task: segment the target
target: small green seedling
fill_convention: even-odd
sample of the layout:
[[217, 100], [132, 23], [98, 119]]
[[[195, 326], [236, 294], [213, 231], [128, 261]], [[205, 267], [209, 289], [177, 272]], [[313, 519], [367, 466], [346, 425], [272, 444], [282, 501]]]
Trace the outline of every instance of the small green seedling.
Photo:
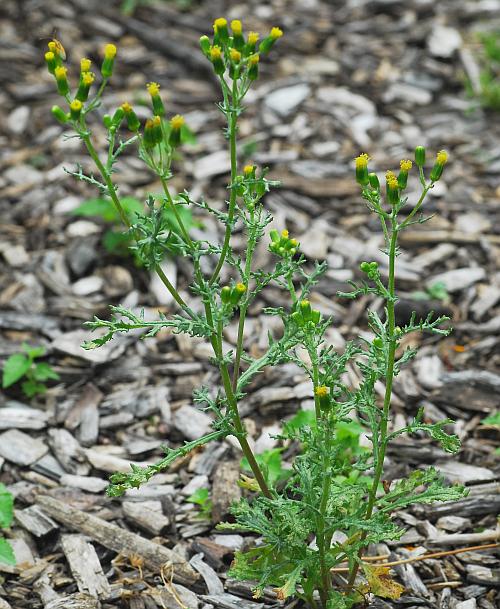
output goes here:
[[35, 362], [35, 360], [45, 355], [45, 349], [42, 347], [33, 347], [23, 344], [22, 346], [23, 352], [11, 355], [5, 362], [3, 369], [2, 387], [5, 389], [13, 385], [24, 378], [21, 388], [26, 397], [30, 398], [45, 393], [47, 388], [45, 382], [49, 380], [58, 380], [59, 376], [47, 362]]
[[481, 48], [478, 58], [481, 67], [479, 77], [479, 91], [474, 90], [471, 82], [467, 82], [467, 90], [471, 96], [477, 94], [480, 105], [484, 108], [496, 111], [500, 111], [500, 31], [492, 31], [494, 32], [481, 33], [478, 37]]
[[482, 419], [481, 424], [488, 425], [496, 426], [500, 426], [500, 410]]
[[209, 492], [207, 488], [199, 488], [191, 495], [185, 500], [188, 502], [193, 503], [199, 506], [199, 518], [204, 519], [211, 520], [212, 502], [209, 497]]
[[[11, 525], [13, 518], [13, 496], [1, 482], [0, 485], [0, 529], [6, 529]], [[9, 542], [4, 537], [0, 535], [0, 562], [10, 565], [15, 565], [16, 562], [13, 549]]]
[[437, 282], [427, 287], [425, 290], [417, 290], [410, 293], [411, 300], [420, 301], [437, 300], [442, 302], [444, 304], [448, 304], [450, 301], [450, 296], [446, 288], [446, 285], [442, 282]]

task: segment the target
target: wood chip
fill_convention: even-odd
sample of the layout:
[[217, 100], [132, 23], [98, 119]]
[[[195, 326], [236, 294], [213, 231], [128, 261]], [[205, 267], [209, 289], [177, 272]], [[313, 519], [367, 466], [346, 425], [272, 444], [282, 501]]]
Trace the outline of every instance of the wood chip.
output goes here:
[[138, 555], [144, 558], [145, 566], [155, 572], [165, 568], [172, 569], [174, 581], [191, 585], [200, 577], [187, 562], [167, 548], [145, 539], [138, 535], [120, 528], [95, 516], [74, 508], [58, 500], [46, 495], [42, 495], [37, 498], [37, 503], [51, 516], [59, 522], [88, 536], [95, 541], [108, 548], [127, 557]]
[[75, 534], [68, 534], [61, 537], [61, 543], [63, 551], [68, 561], [72, 573], [75, 578], [79, 591], [83, 593], [87, 593], [96, 598], [108, 598], [110, 591], [110, 586], [104, 574], [98, 557], [94, 547], [84, 539], [83, 535]]

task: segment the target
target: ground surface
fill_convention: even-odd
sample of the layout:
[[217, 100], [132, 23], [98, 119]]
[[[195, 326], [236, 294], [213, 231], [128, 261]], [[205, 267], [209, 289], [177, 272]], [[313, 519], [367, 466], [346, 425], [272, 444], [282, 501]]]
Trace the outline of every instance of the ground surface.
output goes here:
[[[10, 534], [21, 566], [14, 569], [0, 567], [0, 607], [179, 607], [175, 594], [188, 606], [260, 609], [263, 604], [252, 600], [250, 587], [224, 580], [233, 552], [250, 540], [237, 535], [221, 537], [185, 498], [198, 488], [210, 488], [214, 518], [223, 517], [234, 494], [240, 455], [230, 443], [215, 444], [189, 457], [139, 492], [113, 502], [103, 494], [109, 472], [160, 457], [162, 442], [174, 446], [208, 428], [206, 417], [193, 411], [192, 388], [218, 382], [204, 345], [163, 333], [150, 341], [117, 340], [106, 353], [81, 351], [82, 321], [105, 314], [108, 302], [171, 311], [171, 306], [145, 271], [136, 269], [130, 259], [108, 254], [101, 244], [106, 227], [100, 219], [75, 217], [71, 211], [96, 192], [66, 176], [61, 167], [87, 162], [77, 139], [64, 140], [48, 109], [59, 100], [42, 61], [46, 38], [56, 27], [75, 71], [81, 56], [95, 57], [105, 41], [119, 45], [118, 67], [108, 99], [109, 105], [141, 99], [146, 81], [159, 80], [170, 111], [184, 113], [198, 140], [186, 149], [173, 184], [214, 200], [225, 197], [227, 167], [217, 89], [196, 43], [216, 17], [242, 18], [249, 29], [262, 31], [279, 24], [287, 33], [267, 63], [241, 123], [242, 155], [271, 167], [270, 177], [282, 179], [283, 187], [265, 199], [279, 226], [298, 236], [307, 257], [328, 261], [330, 271], [314, 293], [315, 306], [337, 318], [331, 338], [337, 347], [367, 329], [365, 310], [377, 302], [344, 303], [333, 297], [357, 271], [360, 260], [381, 259], [379, 229], [364, 207], [352, 177], [352, 158], [362, 151], [369, 152], [378, 171], [393, 168], [419, 144], [450, 151], [450, 164], [427, 204], [434, 220], [405, 234], [400, 260], [400, 320], [410, 311], [445, 310], [452, 316], [455, 332], [446, 340], [423, 339], [419, 358], [397, 379], [393, 404], [396, 425], [401, 426], [424, 404], [429, 420], [452, 417], [464, 447], [452, 458], [423, 438], [404, 439], [388, 454], [389, 479], [427, 463], [438, 464], [449, 480], [470, 485], [471, 495], [457, 505], [432, 506], [400, 514], [409, 531], [397, 547], [373, 549], [397, 559], [427, 550], [451, 550], [496, 542], [495, 518], [499, 510], [498, 427], [482, 425], [480, 420], [498, 408], [500, 389], [498, 334], [500, 330], [499, 115], [478, 109], [464, 91], [465, 73], [475, 83], [475, 32], [500, 26], [500, 1], [362, 0], [323, 2], [316, 0], [278, 0], [268, 3], [193, 2], [190, 12], [180, 12], [173, 2], [138, 9], [133, 18], [124, 18], [115, 2], [28, 0], [4, 0], [0, 7], [0, 195], [2, 268], [0, 275], [0, 358], [18, 351], [22, 342], [46, 347], [48, 360], [61, 377], [43, 397], [28, 401], [15, 387], [0, 395], [0, 478], [16, 496], [16, 522]], [[396, 567], [407, 593], [396, 603], [377, 601], [375, 606], [493, 608], [499, 603], [500, 565], [498, 548], [458, 554]], [[286, 367], [261, 377], [244, 405], [247, 426], [259, 452], [273, 446], [272, 434], [282, 420], [311, 402], [299, 370]], [[133, 157], [126, 157], [118, 179], [123, 193], [139, 197], [159, 187]], [[193, 585], [193, 572], [182, 560], [177, 568], [184, 586], [171, 588], [169, 570], [159, 571], [173, 547], [203, 577]], [[257, 352], [264, 347], [268, 328], [258, 306], [253, 309], [247, 342]], [[165, 269], [186, 295], [190, 272], [182, 259], [168, 262]], [[439, 301], [419, 300], [414, 293], [442, 281], [449, 296]], [[278, 292], [270, 293], [268, 302], [288, 304]], [[122, 556], [128, 553], [149, 556], [144, 563]], [[119, 533], [113, 526], [139, 534], [140, 538]], [[263, 248], [260, 260], [263, 267], [269, 259]], [[165, 550], [146, 542], [154, 537]], [[276, 604], [271, 592], [263, 602]]]

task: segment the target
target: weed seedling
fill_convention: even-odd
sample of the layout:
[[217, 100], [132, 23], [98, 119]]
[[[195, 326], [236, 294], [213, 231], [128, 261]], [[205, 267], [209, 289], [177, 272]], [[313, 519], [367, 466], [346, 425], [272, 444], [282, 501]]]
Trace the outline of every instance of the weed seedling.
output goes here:
[[21, 384], [21, 388], [26, 397], [30, 398], [45, 393], [47, 388], [45, 383], [49, 380], [58, 380], [59, 376], [47, 362], [35, 362], [36, 359], [44, 356], [46, 350], [42, 347], [30, 347], [24, 343], [22, 353], [16, 353], [10, 356], [6, 361], [3, 368], [2, 387], [5, 389], [24, 379]]

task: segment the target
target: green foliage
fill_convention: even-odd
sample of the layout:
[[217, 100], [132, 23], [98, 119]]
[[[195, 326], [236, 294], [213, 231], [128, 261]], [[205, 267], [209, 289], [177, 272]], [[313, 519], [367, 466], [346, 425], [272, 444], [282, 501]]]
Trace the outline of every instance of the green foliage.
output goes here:
[[481, 423], [485, 425], [487, 425], [500, 426], [500, 411], [498, 411], [482, 419]]
[[[8, 528], [11, 524], [13, 519], [13, 496], [1, 482], [0, 485], [0, 529]], [[10, 544], [5, 538], [0, 536], [0, 561], [9, 565], [15, 565], [15, 558], [13, 550]]]
[[[258, 464], [261, 469], [267, 482], [270, 487], [274, 487], [277, 483], [286, 479], [290, 474], [290, 470], [282, 467], [282, 448], [274, 448], [255, 455]], [[247, 458], [245, 456], [241, 461], [241, 468], [246, 471], [251, 471], [251, 468]]]
[[[429, 172], [425, 169], [425, 149], [419, 146], [414, 154], [421, 186], [421, 197], [412, 204], [404, 194], [412, 161], [401, 160], [399, 175], [387, 171], [385, 192], [381, 190], [378, 176], [368, 171], [368, 154], [356, 157], [355, 177], [368, 208], [380, 221], [389, 273], [382, 274], [376, 261], [363, 261], [360, 266], [361, 278], [351, 283], [351, 290], [338, 296], [353, 299], [369, 294], [385, 306], [366, 311], [371, 337], [348, 342], [340, 354], [327, 340], [333, 319], [324, 317], [309, 297], [327, 268], [325, 263], [310, 264], [300, 250], [300, 244], [285, 227], [271, 228], [267, 245], [273, 262], [263, 270], [256, 255], [272, 218], [265, 206], [265, 195], [279, 184], [267, 179], [267, 170], [252, 164], [240, 167], [237, 141], [238, 121], [245, 108], [244, 97], [258, 76], [260, 64], [283, 34], [277, 27], [262, 39], [246, 33], [238, 19], [229, 24], [223, 18], [215, 20], [213, 38], [201, 36], [200, 46], [222, 88], [219, 109], [225, 118], [231, 168], [226, 205], [213, 205], [203, 200], [195, 201], [187, 191], [173, 198], [169, 186], [182, 137], [183, 117], [176, 116], [167, 122], [157, 83], [148, 85], [153, 115], [143, 126], [128, 103], [103, 118], [108, 136], [108, 159], [103, 163], [94, 146], [95, 137], [86, 119], [100, 103], [108, 78], [77, 116], [59, 109], [54, 114], [63, 122], [69, 121], [99, 170], [97, 178], [79, 167], [71, 174], [96, 188], [113, 203], [115, 213], [99, 202], [87, 203], [85, 212], [98, 213], [107, 221], [124, 223], [129, 247], [144, 266], [154, 269], [177, 305], [177, 312], [150, 320], [123, 307], [112, 307], [110, 320], [95, 318], [86, 326], [101, 333], [83, 347], [99, 348], [119, 333], [143, 330], [143, 338], [153, 337], [164, 328], [208, 341], [220, 378], [219, 387], [197, 387], [193, 398], [198, 407], [212, 414], [212, 430], [204, 436], [176, 448], [165, 447], [163, 460], [143, 467], [132, 464], [130, 472], [112, 474], [108, 494], [114, 498], [145, 483], [176, 460], [210, 441], [235, 436], [243, 452], [242, 468], [251, 475], [242, 474], [241, 486], [250, 492], [232, 507], [234, 522], [219, 525], [224, 529], [246, 531], [259, 537], [257, 546], [237, 554], [230, 576], [255, 581], [257, 596], [268, 585], [274, 586], [280, 601], [294, 594], [316, 609], [319, 596], [322, 609], [348, 609], [366, 593], [396, 599], [401, 590], [383, 567], [369, 567], [361, 558], [368, 544], [399, 539], [403, 531], [391, 518], [395, 511], [413, 504], [458, 499], [467, 493], [461, 486], [448, 487], [435, 469], [417, 470], [390, 486], [384, 479], [384, 461], [389, 443], [400, 434], [426, 434], [450, 453], [459, 450], [459, 439], [445, 429], [450, 420], [427, 424], [422, 410], [404, 429], [392, 431], [391, 397], [394, 378], [416, 354], [416, 349], [401, 349], [405, 335], [418, 331], [446, 337], [450, 332], [447, 317], [430, 314], [419, 320], [414, 312], [404, 327], [396, 327], [395, 317], [398, 244], [400, 233], [410, 226], [428, 220], [421, 212], [426, 196], [442, 176], [448, 153], [440, 150]], [[301, 411], [284, 424], [277, 447], [254, 456], [239, 409], [251, 384], [266, 368], [289, 363], [296, 365], [310, 382], [314, 411]], [[161, 181], [162, 195], [150, 195], [143, 210], [118, 194], [116, 165], [123, 151], [134, 146], [145, 167]], [[267, 287], [283, 290], [288, 296], [287, 305], [263, 308], [264, 315], [274, 316], [280, 328], [276, 335], [270, 332], [264, 352], [257, 356], [244, 340], [247, 312]], [[190, 290], [200, 305], [195, 311], [162, 272], [159, 264], [166, 253], [176, 253], [193, 266]], [[220, 225], [224, 234], [220, 241], [193, 237], [189, 230], [192, 209], [198, 209]], [[348, 585], [336, 587], [330, 570], [346, 560], [349, 567]], [[211, 503], [206, 488], [187, 499], [198, 504], [206, 517]], [[229, 326], [238, 328], [236, 344], [228, 350], [224, 341]], [[346, 382], [353, 367], [358, 369], [360, 381], [355, 388]], [[71, 99], [68, 83], [55, 83], [67, 103]], [[445, 299], [442, 286], [432, 286], [428, 296]], [[125, 125], [134, 134], [124, 141], [118, 138]], [[243, 247], [235, 247], [234, 233], [244, 234]], [[106, 74], [113, 72], [109, 57], [100, 71]], [[282, 455], [285, 449], [292, 468], [283, 468]], [[386, 386], [381, 400], [378, 387]]]
[[45, 382], [49, 380], [58, 380], [59, 376], [51, 367], [47, 362], [35, 362], [35, 360], [41, 357], [46, 353], [43, 347], [33, 347], [23, 344], [23, 353], [16, 353], [10, 356], [6, 361], [3, 368], [2, 385], [4, 389], [13, 385], [24, 378], [21, 387], [25, 395], [29, 398], [45, 393], [47, 388]]
[[421, 301], [434, 300], [438, 300], [445, 304], [450, 302], [450, 296], [443, 282], [437, 282], [427, 287], [424, 292], [424, 290], [420, 290], [414, 291], [410, 293], [410, 297], [414, 300]]
[[[128, 256], [132, 250], [136, 265], [150, 267], [151, 250], [144, 252], [144, 240], [151, 249], [148, 239], [136, 241], [133, 231], [137, 231], [144, 235], [156, 234], [160, 236], [156, 242], [153, 258], [155, 264], [159, 264], [167, 254], [174, 255], [182, 253], [182, 249], [179, 245], [180, 239], [180, 226], [174, 214], [166, 204], [162, 202], [161, 197], [151, 195], [146, 206], [140, 201], [133, 197], [125, 197], [121, 198], [122, 207], [134, 230], [124, 234], [120, 228], [111, 228], [104, 233], [102, 241], [104, 247], [111, 255]], [[121, 217], [110, 199], [100, 197], [84, 201], [79, 207], [72, 211], [72, 215], [100, 218], [106, 223], [118, 226], [121, 222]], [[179, 217], [187, 230], [201, 225], [193, 219], [192, 213], [181, 195], [175, 200]]]
[[[496, 111], [500, 111], [500, 31], [493, 31], [486, 33], [481, 33], [478, 37], [481, 47], [481, 51], [478, 58], [481, 64], [481, 71], [479, 77], [479, 87], [480, 85], [479, 100], [480, 104], [485, 108]], [[472, 93], [472, 85], [468, 82], [468, 90]]]
[[196, 490], [193, 494], [187, 497], [186, 501], [196, 504], [200, 507], [199, 516], [201, 519], [205, 519], [210, 520], [211, 516], [212, 506], [212, 502], [209, 497], [209, 490], [206, 488], [201, 488]]

